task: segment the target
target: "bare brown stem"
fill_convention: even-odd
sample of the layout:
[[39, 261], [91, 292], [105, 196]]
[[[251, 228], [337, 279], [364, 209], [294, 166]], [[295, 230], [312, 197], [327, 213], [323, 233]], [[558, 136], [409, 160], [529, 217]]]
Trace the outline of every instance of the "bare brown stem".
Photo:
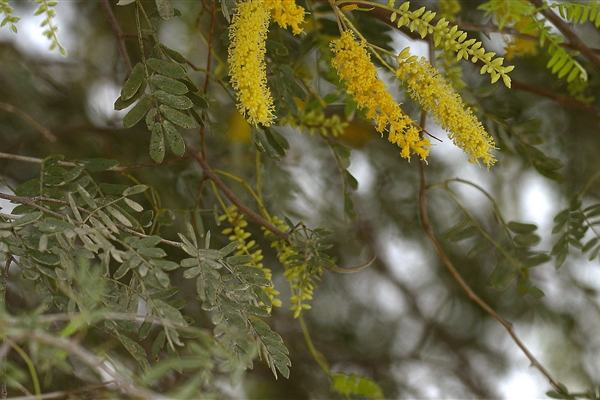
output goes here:
[[516, 90], [523, 91], [535, 94], [552, 100], [559, 104], [578, 108], [585, 111], [591, 115], [600, 127], [600, 111], [592, 105], [578, 100], [572, 97], [554, 92], [550, 90], [527, 84], [513, 79], [511, 82], [511, 89]]
[[198, 162], [202, 168], [205, 176], [216, 184], [217, 186], [230, 201], [237, 207], [239, 211], [246, 215], [277, 236], [289, 243], [289, 238], [287, 234], [278, 229], [272, 224], [257, 213], [245, 205], [212, 170], [202, 155], [192, 146], [186, 143], [186, 147], [188, 151]]
[[50, 130], [42, 125], [30, 116], [20, 109], [8, 103], [0, 102], [0, 108], [6, 111], [17, 115], [35, 128], [39, 132], [40, 132], [45, 139], [51, 142], [55, 142], [57, 140], [56, 136], [52, 134]]
[[124, 63], [127, 74], [128, 77], [132, 71], [132, 66], [131, 61], [128, 54], [124, 40], [124, 36], [120, 26], [113, 13], [110, 4], [108, 0], [101, 0], [101, 4], [107, 15], [108, 21], [114, 34], [115, 34], [117, 41], [118, 48]]

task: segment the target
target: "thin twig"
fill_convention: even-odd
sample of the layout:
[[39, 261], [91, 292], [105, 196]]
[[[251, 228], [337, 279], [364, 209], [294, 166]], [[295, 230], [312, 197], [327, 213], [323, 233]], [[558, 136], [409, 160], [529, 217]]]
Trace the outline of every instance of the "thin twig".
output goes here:
[[71, 354], [79, 359], [102, 376], [108, 376], [118, 388], [132, 398], [155, 399], [164, 399], [163, 395], [138, 387], [133, 384], [131, 380], [115, 371], [114, 365], [107, 365], [106, 361], [98, 357], [72, 340], [55, 337], [40, 331], [22, 331], [11, 338], [15, 341], [25, 339], [35, 341], [43, 344], [61, 349]]
[[512, 79], [511, 82], [511, 89], [521, 91], [532, 93], [542, 97], [545, 97], [565, 106], [571, 106], [585, 111], [591, 115], [600, 127], [600, 111], [591, 104], [585, 103], [574, 98], [573, 97], [557, 93], [550, 90], [531, 85]]
[[36, 130], [40, 132], [45, 139], [51, 142], [55, 142], [57, 140], [56, 136], [52, 134], [50, 130], [42, 125], [30, 116], [20, 109], [8, 103], [0, 102], [0, 108], [1, 108], [10, 113], [16, 114], [28, 123], [33, 126]]
[[124, 36], [120, 26], [116, 19], [108, 0], [101, 0], [101, 4], [107, 15], [109, 23], [113, 32], [116, 36], [118, 48], [125, 65], [126, 72], [128, 77], [132, 71], [132, 66], [131, 61], [128, 54], [124, 40]]
[[65, 398], [77, 398], [72, 395], [86, 392], [90, 392], [94, 391], [98, 389], [106, 389], [108, 385], [113, 385], [116, 383], [112, 381], [100, 383], [98, 384], [90, 385], [75, 389], [64, 391], [59, 391], [43, 394], [40, 396], [27, 396], [11, 397], [11, 400], [47, 400]]
[[530, 361], [532, 365], [540, 371], [548, 380], [551, 385], [558, 393], [563, 393], [558, 383], [522, 342], [517, 335], [512, 324], [503, 318], [475, 293], [464, 280], [445, 252], [436, 238], [429, 220], [426, 203], [426, 192], [428, 188], [425, 177], [425, 162], [420, 160], [419, 162], [420, 174], [420, 183], [419, 196], [420, 212], [422, 225], [426, 233], [441, 259], [454, 279], [466, 294], [470, 300], [474, 302], [493, 318], [499, 322], [507, 331], [512, 339]]
[[202, 168], [205, 176], [206, 176], [215, 183], [227, 198], [237, 207], [239, 211], [246, 215], [277, 236], [289, 243], [289, 238], [287, 234], [278, 229], [272, 224], [257, 213], [245, 205], [212, 170], [206, 161], [198, 151], [192, 146], [186, 143], [186, 147], [188, 151], [198, 162]]
[[[164, 160], [160, 163], [150, 162], [151, 163], [138, 164], [126, 166], [116, 166], [109, 169], [109, 171], [117, 172], [121, 172], [133, 169], [137, 169], [142, 168], [158, 166], [164, 164], [181, 161], [185, 160], [191, 157], [177, 157], [173, 158]], [[17, 155], [8, 153], [4, 153], [0, 152], [0, 159], [8, 159], [18, 161], [34, 163], [40, 164], [43, 163], [44, 159], [32, 157]], [[62, 166], [73, 167], [82, 165], [81, 163], [65, 161], [60, 161], [55, 165]]]

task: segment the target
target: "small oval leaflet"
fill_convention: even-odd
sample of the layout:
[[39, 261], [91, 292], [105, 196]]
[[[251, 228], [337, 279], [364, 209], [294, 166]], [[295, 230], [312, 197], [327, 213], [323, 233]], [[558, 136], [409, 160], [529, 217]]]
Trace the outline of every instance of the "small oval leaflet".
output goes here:
[[183, 110], [191, 108], [193, 105], [192, 101], [186, 96], [176, 95], [171, 94], [166, 92], [162, 90], [157, 90], [154, 94], [159, 101], [173, 108]]
[[195, 106], [202, 108], [208, 108], [208, 104], [207, 100], [203, 97], [195, 93], [191, 92], [186, 95], [191, 101], [192, 101]]
[[133, 69], [130, 76], [125, 83], [121, 91], [121, 99], [125, 101], [133, 97], [141, 86], [144, 79], [144, 67], [142, 63], [137, 63]]
[[140, 86], [134, 95], [130, 98], [126, 100], [124, 100], [120, 97], [118, 97], [114, 104], [114, 109], [117, 110], [122, 110], [132, 105], [136, 101], [144, 95], [145, 91], [147, 85], [145, 80], [142, 80], [142, 82]]
[[159, 108], [160, 113], [167, 119], [173, 123], [183, 128], [187, 129], [191, 129], [195, 127], [195, 121], [189, 116], [185, 114], [166, 105], [162, 104]]
[[180, 134], [177, 130], [172, 123], [167, 120], [163, 121], [163, 128], [165, 135], [170, 147], [174, 154], [178, 156], [182, 156], [185, 152], [185, 144]]
[[185, 77], [185, 71], [180, 65], [172, 63], [162, 60], [154, 58], [149, 58], [147, 61], [147, 65], [152, 69], [159, 74], [176, 79]]
[[146, 114], [150, 105], [151, 98], [145, 94], [138, 102], [125, 116], [123, 120], [123, 125], [127, 128], [132, 127], [138, 123]]
[[511, 231], [515, 233], [522, 234], [527, 234], [533, 232], [537, 229], [537, 225], [533, 224], [516, 222], [517, 221], [511, 221], [507, 223], [507, 228]]
[[160, 17], [164, 20], [168, 20], [174, 16], [174, 10], [171, 4], [170, 0], [155, 0], [157, 9]]
[[181, 95], [186, 93], [189, 91], [187, 86], [181, 82], [163, 75], [152, 75], [150, 78], [151, 83], [155, 84], [158, 88], [163, 90], [168, 93], [175, 95]]
[[138, 194], [143, 192], [147, 190], [148, 186], [141, 184], [139, 185], [135, 185], [124, 190], [122, 194], [124, 196], [128, 196]]
[[12, 221], [11, 224], [14, 227], [18, 227], [26, 225], [31, 223], [39, 219], [43, 214], [41, 211], [37, 211], [25, 215], [16, 220]]
[[163, 161], [165, 154], [165, 150], [164, 137], [162, 125], [157, 123], [153, 127], [151, 136], [149, 152], [151, 157], [155, 162], [159, 163]]
[[84, 159], [78, 159], [77, 162], [83, 165], [84, 169], [90, 172], [96, 172], [107, 171], [119, 165], [119, 162], [115, 160], [103, 158], [88, 158]]

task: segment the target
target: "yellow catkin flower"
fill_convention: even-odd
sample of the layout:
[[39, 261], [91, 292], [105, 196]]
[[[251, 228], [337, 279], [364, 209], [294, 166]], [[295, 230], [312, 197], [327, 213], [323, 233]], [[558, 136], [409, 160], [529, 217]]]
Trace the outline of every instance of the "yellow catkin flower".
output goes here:
[[398, 57], [399, 67], [395, 75], [407, 84], [409, 95], [427, 111], [432, 114], [436, 123], [449, 132], [449, 136], [456, 146], [462, 149], [469, 157], [469, 162], [476, 163], [481, 159], [489, 167], [496, 162], [491, 153], [494, 148], [494, 141], [469, 108], [464, 105], [461, 98], [443, 78], [437, 70], [423, 57], [410, 56], [409, 48], [405, 48]]
[[384, 83], [379, 79], [374, 65], [371, 61], [364, 41], [357, 41], [351, 31], [344, 31], [339, 39], [332, 40], [330, 47], [335, 56], [332, 60], [332, 64], [337, 70], [339, 77], [345, 82], [349, 93], [361, 108], [367, 109], [366, 116], [374, 120], [376, 130], [382, 134], [387, 129], [389, 133], [388, 140], [402, 148], [401, 156], [408, 159], [413, 153], [425, 159], [428, 154], [430, 145], [428, 138], [421, 137], [416, 124], [411, 118], [402, 111], [399, 105], [387, 90]]
[[297, 5], [294, 0], [264, 0], [264, 6], [268, 9], [272, 9], [273, 11], [272, 15], [274, 20], [284, 29], [288, 27], [288, 25], [292, 27], [292, 31], [295, 35], [300, 33], [304, 30], [298, 26], [304, 22], [305, 9], [302, 7]]
[[270, 10], [264, 6], [264, 0], [250, 0], [238, 4], [237, 11], [233, 18], [229, 33], [230, 42], [228, 57], [232, 87], [236, 90], [238, 101], [237, 107], [251, 125], [256, 125], [260, 123], [266, 126], [271, 125], [274, 119], [274, 113], [273, 100], [267, 85], [265, 57], [267, 32], [270, 18]]

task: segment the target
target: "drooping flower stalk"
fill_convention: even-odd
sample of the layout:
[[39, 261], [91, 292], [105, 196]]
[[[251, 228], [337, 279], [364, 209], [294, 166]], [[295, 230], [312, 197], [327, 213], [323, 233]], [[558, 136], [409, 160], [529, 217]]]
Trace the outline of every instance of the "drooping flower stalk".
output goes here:
[[477, 163], [480, 158], [489, 167], [496, 162], [491, 153], [495, 146], [494, 142], [481, 123], [472, 112], [470, 108], [465, 106], [461, 98], [443, 78], [439, 72], [424, 57], [410, 56], [410, 48], [405, 48], [397, 58], [399, 65], [395, 75], [407, 84], [409, 95], [427, 111], [432, 114], [436, 123], [449, 132], [449, 136], [455, 145], [463, 150], [469, 157], [469, 162]]
[[236, 13], [233, 18], [229, 32], [230, 43], [228, 57], [232, 87], [236, 90], [238, 102], [237, 107], [250, 124], [256, 125], [260, 123], [266, 126], [271, 125], [275, 117], [273, 113], [274, 109], [272, 96], [267, 86], [267, 80], [265, 59], [267, 34], [270, 17], [270, 10], [265, 5], [263, 0], [250, 0], [238, 4]]
[[346, 84], [349, 93], [361, 108], [367, 109], [366, 116], [374, 120], [376, 130], [383, 134], [387, 128], [389, 141], [396, 144], [402, 149], [401, 154], [403, 158], [410, 158], [412, 154], [416, 154], [424, 160], [428, 154], [430, 145], [428, 137], [421, 137], [416, 123], [405, 113], [387, 90], [384, 83], [378, 78], [376, 69], [370, 58], [365, 42], [356, 40], [353, 33], [348, 30], [342, 31], [341, 38], [332, 41], [330, 46], [332, 51], [335, 55], [331, 64], [336, 68], [340, 77]]

